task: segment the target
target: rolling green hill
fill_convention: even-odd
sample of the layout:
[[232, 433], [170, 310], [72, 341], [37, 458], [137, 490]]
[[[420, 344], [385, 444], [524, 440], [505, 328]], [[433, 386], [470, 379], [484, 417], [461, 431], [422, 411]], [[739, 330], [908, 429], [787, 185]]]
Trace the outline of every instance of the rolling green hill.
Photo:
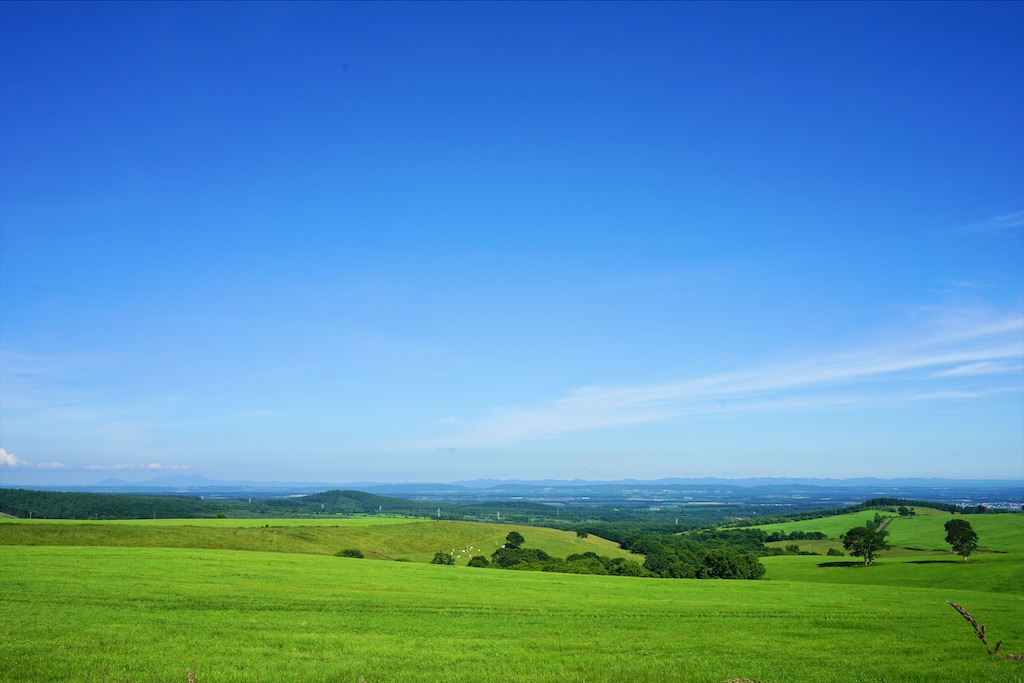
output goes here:
[[620, 549], [617, 544], [594, 536], [579, 538], [575, 533], [545, 528], [479, 523], [383, 518], [355, 518], [327, 520], [153, 520], [98, 522], [54, 522], [38, 520], [0, 520], [0, 545], [22, 545], [202, 548], [333, 555], [344, 549], [358, 549], [368, 558], [429, 562], [436, 551], [451, 552], [459, 564], [467, 564], [470, 555], [490, 555], [501, 545], [509, 531], [518, 531], [526, 537], [528, 547], [538, 548], [556, 557], [591, 551], [603, 556], [630, 558], [643, 562], [643, 558]]

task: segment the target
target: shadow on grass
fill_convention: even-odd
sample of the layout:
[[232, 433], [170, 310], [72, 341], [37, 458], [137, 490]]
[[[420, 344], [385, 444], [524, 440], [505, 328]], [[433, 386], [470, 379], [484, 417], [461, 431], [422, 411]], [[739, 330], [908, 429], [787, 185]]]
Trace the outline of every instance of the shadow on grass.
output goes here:
[[816, 566], [826, 568], [833, 568], [837, 567], [841, 568], [860, 567], [867, 566], [861, 561], [837, 561], [835, 562], [828, 562], [820, 563]]
[[940, 560], [926, 560], [908, 561], [907, 564], [956, 564], [961, 563], [956, 560], [950, 559], [944, 559]]

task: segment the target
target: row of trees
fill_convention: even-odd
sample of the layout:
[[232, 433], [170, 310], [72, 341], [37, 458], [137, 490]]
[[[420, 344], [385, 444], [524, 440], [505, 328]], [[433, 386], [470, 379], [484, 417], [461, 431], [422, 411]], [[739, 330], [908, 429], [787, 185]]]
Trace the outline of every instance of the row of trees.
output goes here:
[[764, 537], [763, 542], [773, 542], [789, 540], [823, 540], [827, 538], [826, 534], [822, 532], [814, 532], [794, 531], [787, 533], [783, 531], [776, 531]]

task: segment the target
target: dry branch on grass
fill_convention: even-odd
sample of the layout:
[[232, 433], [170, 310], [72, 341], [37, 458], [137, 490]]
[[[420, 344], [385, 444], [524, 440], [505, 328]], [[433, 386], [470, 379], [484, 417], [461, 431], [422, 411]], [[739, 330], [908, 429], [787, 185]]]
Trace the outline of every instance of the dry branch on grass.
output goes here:
[[[994, 648], [990, 647], [986, 637], [986, 630], [984, 625], [979, 624], [975, 618], [962, 606], [950, 601], [946, 602], [962, 615], [973, 627], [976, 635], [985, 646], [987, 651], [990, 656], [996, 656], [1002, 645], [1002, 641], [998, 641]], [[1024, 661], [1024, 655], [1016, 654], [1002, 654], [1001, 658], [1006, 659]]]

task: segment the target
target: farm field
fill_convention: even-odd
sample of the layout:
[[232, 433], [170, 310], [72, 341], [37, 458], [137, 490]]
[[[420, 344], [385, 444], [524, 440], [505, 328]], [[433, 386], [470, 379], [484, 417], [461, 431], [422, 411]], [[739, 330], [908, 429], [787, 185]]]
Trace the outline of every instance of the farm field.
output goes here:
[[[579, 544], [601, 540], [538, 528], [447, 522], [359, 526], [275, 527], [114, 524], [0, 523], [0, 681], [187, 681], [186, 665], [199, 683], [227, 681], [579, 681], [719, 681], [745, 678], [779, 682], [902, 681], [1024, 681], [1023, 662], [989, 658], [970, 625], [945, 602], [961, 603], [987, 628], [991, 643], [1003, 639], [1003, 652], [1024, 652], [1024, 589], [1019, 588], [1022, 556], [1014, 532], [1024, 520], [1018, 515], [992, 515], [991, 538], [975, 528], [994, 552], [979, 554], [966, 564], [946, 552], [918, 565], [885, 555], [872, 567], [817, 565], [858, 559], [794, 555], [764, 558], [768, 581], [670, 580], [522, 572], [332, 557], [339, 542], [352, 543], [354, 538], [406, 546], [407, 560], [433, 554], [440, 539], [456, 540], [445, 550], [500, 538], [517, 528], [532, 548], [549, 544], [551, 554], [581, 551]], [[267, 552], [228, 548], [132, 547], [111, 540], [136, 527], [226, 538], [250, 539], [249, 533], [289, 540], [308, 550]], [[73, 545], [90, 532], [111, 534], [108, 544]], [[906, 524], [906, 538], [927, 537], [925, 527]]]

